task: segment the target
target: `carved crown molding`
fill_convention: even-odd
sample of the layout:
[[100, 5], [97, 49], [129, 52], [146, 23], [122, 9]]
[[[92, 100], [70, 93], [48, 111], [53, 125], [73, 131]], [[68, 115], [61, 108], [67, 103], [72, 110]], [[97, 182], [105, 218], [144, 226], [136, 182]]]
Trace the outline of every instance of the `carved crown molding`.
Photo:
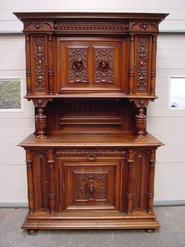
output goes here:
[[122, 23], [110, 23], [106, 22], [96, 23], [97, 22], [91, 23], [83, 22], [79, 23], [63, 22], [54, 23], [53, 21], [44, 21], [40, 20], [42, 21], [24, 22], [24, 32], [52, 32], [56, 31], [65, 33], [66, 32], [76, 33], [77, 32], [89, 32], [94, 31], [100, 33], [104, 33], [108, 31], [112, 33], [120, 33], [132, 31], [133, 32], [154, 32], [154, 33], [158, 32], [158, 23], [156, 22], [152, 22], [134, 21]]

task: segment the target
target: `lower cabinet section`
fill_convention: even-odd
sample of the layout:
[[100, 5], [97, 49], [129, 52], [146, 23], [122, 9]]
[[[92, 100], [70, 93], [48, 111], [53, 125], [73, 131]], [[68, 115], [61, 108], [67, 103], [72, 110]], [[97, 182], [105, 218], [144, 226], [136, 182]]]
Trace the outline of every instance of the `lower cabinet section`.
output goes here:
[[124, 149], [107, 148], [94, 150], [93, 148], [79, 149], [62, 149], [52, 148], [26, 149], [28, 189], [29, 213], [23, 226], [26, 229], [37, 229], [94, 228], [121, 228], [132, 229], [139, 228], [154, 229], [160, 227], [157, 222], [153, 213], [153, 198], [154, 178], [155, 156], [155, 148], [145, 147], [133, 149], [126, 148]]

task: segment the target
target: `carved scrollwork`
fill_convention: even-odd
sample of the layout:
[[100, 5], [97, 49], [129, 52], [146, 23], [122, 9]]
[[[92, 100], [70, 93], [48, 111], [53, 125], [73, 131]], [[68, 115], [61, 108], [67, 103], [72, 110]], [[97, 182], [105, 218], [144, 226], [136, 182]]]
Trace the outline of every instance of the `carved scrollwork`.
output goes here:
[[95, 60], [96, 66], [95, 77], [95, 81], [98, 82], [113, 82], [114, 80], [114, 61], [113, 63], [114, 57], [114, 48], [95, 48]]
[[96, 173], [89, 173], [79, 174], [75, 174], [76, 188], [76, 193], [75, 193], [77, 202], [78, 201], [82, 201], [99, 200], [107, 200], [107, 183], [108, 177], [107, 179], [107, 174], [101, 172], [100, 174]]
[[88, 52], [88, 48], [69, 48], [69, 81], [72, 82], [88, 82], [87, 60]]

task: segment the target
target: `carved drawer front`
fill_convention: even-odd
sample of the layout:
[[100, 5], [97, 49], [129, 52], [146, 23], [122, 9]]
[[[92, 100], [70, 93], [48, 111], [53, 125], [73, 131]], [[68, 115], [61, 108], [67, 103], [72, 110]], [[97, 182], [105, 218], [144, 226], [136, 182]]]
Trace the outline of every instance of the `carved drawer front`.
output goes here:
[[[59, 55], [58, 59], [59, 67], [59, 91], [74, 90], [75, 88], [83, 90], [91, 90], [95, 89], [104, 91], [113, 89], [119, 91], [121, 86], [121, 79], [122, 81], [121, 71], [120, 67], [121, 63], [122, 43], [118, 41], [113, 42], [87, 41], [63, 41], [65, 42], [59, 41]], [[123, 70], [124, 72], [124, 65]]]
[[[67, 189], [63, 190], [63, 195], [60, 196], [66, 197], [66, 203], [65, 208], [69, 209], [73, 209], [78, 208], [84, 209], [84, 207], [95, 209], [108, 208], [114, 209], [119, 207], [120, 175], [120, 161], [115, 162], [111, 161], [103, 162], [105, 161], [98, 162], [94, 161], [94, 157], [88, 156], [86, 162], [82, 161], [77, 162], [73, 161], [62, 162], [60, 166], [60, 175], [62, 178], [62, 173], [66, 175], [63, 176], [64, 182], [63, 186], [60, 180], [59, 182], [60, 187], [64, 186]], [[62, 189], [59, 190], [62, 192]]]

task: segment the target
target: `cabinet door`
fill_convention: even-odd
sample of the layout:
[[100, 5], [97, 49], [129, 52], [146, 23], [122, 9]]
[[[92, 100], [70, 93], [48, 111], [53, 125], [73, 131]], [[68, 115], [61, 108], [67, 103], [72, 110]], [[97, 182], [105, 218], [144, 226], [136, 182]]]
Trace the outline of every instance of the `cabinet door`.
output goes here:
[[58, 78], [59, 90], [60, 92], [71, 91], [96, 91], [119, 91], [123, 88], [122, 81], [126, 82], [125, 78], [126, 74], [126, 59], [122, 59], [122, 52], [126, 57], [126, 42], [122, 41], [63, 41], [59, 39], [58, 46]]
[[119, 161], [111, 161], [106, 161], [97, 162], [73, 161], [60, 161], [58, 164], [59, 174], [58, 178], [59, 196], [62, 199], [59, 199], [60, 203], [59, 210], [66, 209], [91, 209], [114, 209], [119, 208], [120, 204], [120, 186], [121, 188], [120, 180], [121, 174], [120, 176], [121, 162]]
[[59, 58], [59, 79], [61, 83], [60, 85], [61, 89], [61, 90], [66, 88], [64, 87], [88, 87], [90, 84], [90, 44], [87, 42], [63, 42], [60, 47]]

